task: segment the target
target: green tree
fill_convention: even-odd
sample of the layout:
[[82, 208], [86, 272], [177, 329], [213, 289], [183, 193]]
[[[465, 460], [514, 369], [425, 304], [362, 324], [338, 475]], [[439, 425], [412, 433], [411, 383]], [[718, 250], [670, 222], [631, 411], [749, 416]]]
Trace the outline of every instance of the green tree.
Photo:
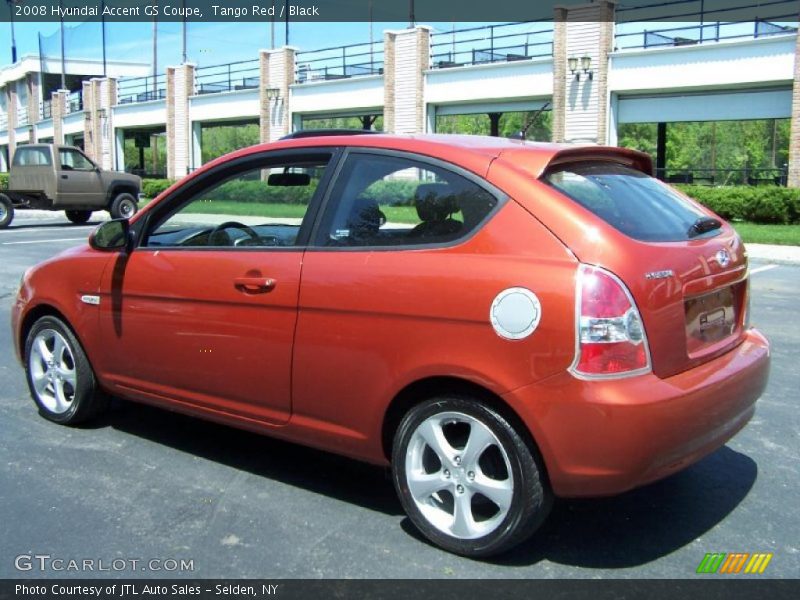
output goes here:
[[[693, 172], [695, 181], [707, 181], [719, 185], [748, 183], [748, 178], [768, 181], [779, 175], [775, 169], [782, 169], [788, 161], [790, 119], [694, 122], [668, 123], [667, 128], [666, 153], [667, 172]], [[622, 124], [618, 130], [619, 145], [640, 150], [655, 156], [656, 148], [657, 125], [653, 123]]]
[[226, 125], [222, 124], [204, 125], [201, 130], [201, 146], [202, 162], [205, 163], [218, 157], [236, 150], [257, 144], [260, 140], [260, 132], [258, 123], [247, 123], [249, 124]]
[[[501, 116], [498, 129], [500, 137], [512, 137], [527, 127], [526, 139], [540, 141], [550, 141], [552, 137], [552, 111], [518, 111], [503, 113]], [[488, 114], [483, 113], [475, 114], [449, 115], [436, 116], [436, 133], [480, 135], [490, 135], [491, 129], [491, 123]]]
[[[339, 117], [337, 118], [303, 118], [302, 125], [302, 129], [363, 129], [363, 123], [359, 117]], [[371, 130], [376, 131], [383, 131], [383, 115], [378, 115], [372, 125]]]

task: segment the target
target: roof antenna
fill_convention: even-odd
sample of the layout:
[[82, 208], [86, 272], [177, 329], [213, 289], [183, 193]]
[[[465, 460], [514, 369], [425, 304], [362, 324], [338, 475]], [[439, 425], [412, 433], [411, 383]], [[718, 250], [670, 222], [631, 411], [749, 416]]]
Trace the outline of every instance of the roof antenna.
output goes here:
[[542, 113], [549, 108], [551, 102], [547, 102], [530, 117], [521, 130], [510, 136], [509, 135], [509, 139], [525, 140], [527, 133], [529, 129], [537, 120]]

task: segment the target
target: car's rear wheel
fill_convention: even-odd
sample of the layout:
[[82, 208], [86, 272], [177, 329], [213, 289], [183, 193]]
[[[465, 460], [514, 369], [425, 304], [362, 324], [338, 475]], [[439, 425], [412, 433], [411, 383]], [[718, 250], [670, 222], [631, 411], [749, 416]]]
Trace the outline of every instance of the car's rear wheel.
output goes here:
[[65, 214], [68, 220], [75, 224], [84, 224], [90, 220], [93, 211], [83, 210], [66, 210]]
[[6, 228], [12, 221], [14, 217], [14, 207], [10, 198], [4, 194], [0, 194], [0, 229]]
[[25, 347], [25, 363], [27, 379], [31, 394], [42, 416], [52, 421], [64, 424], [77, 424], [96, 415], [107, 407], [107, 398], [97, 385], [94, 373], [82, 347], [71, 331], [60, 319], [50, 316], [45, 316], [36, 321], [27, 336]]
[[115, 197], [110, 206], [109, 211], [112, 218], [117, 219], [121, 218], [128, 219], [132, 217], [136, 214], [138, 208], [136, 199], [131, 193], [120, 193]]
[[529, 538], [547, 517], [552, 501], [543, 466], [536, 453], [507, 420], [496, 411], [472, 399], [460, 397], [441, 397], [426, 401], [412, 408], [404, 417], [394, 438], [392, 465], [394, 483], [407, 514], [423, 535], [446, 550], [466, 556], [483, 557], [501, 553]]

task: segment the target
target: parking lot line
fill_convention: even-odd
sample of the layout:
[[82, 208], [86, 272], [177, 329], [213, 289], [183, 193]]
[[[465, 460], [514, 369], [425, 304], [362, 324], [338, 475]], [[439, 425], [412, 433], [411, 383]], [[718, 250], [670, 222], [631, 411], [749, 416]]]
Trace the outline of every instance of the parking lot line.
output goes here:
[[0, 243], [0, 245], [10, 245], [33, 244], [40, 244], [56, 242], [75, 241], [85, 241], [86, 238], [83, 237], [79, 238], [65, 238], [55, 239], [37, 240], [33, 240], [10, 242], [4, 242]]
[[771, 265], [767, 265], [753, 269], [750, 271], [750, 275], [774, 269], [779, 267], [781, 265], [773, 264], [769, 264]]

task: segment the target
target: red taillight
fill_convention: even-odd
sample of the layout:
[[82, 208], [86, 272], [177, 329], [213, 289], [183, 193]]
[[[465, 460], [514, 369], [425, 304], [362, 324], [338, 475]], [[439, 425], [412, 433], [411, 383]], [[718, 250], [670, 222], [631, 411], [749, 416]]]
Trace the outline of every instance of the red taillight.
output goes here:
[[577, 375], [586, 377], [625, 376], [648, 372], [651, 368], [647, 341], [641, 317], [633, 299], [626, 287], [616, 276], [600, 267], [581, 265], [578, 272], [577, 291], [577, 355], [571, 371]]

